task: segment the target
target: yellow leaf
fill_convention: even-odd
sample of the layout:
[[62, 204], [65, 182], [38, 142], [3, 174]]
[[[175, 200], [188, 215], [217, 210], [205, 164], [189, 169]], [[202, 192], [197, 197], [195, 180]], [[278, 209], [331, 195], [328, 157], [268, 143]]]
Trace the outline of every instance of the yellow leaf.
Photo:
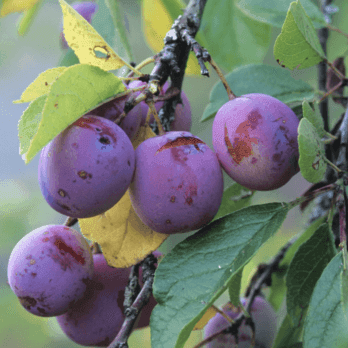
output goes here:
[[23, 103], [32, 101], [43, 95], [47, 94], [49, 92], [51, 84], [56, 81], [59, 76], [68, 68], [66, 67], [56, 67], [58, 68], [49, 69], [39, 75], [26, 89], [22, 94], [20, 99], [13, 102], [14, 103]]
[[11, 13], [18, 12], [22, 12], [30, 9], [40, 0], [5, 0], [3, 3], [0, 13], [0, 17], [3, 17]]
[[215, 309], [214, 307], [209, 307], [207, 311], [205, 312], [203, 316], [196, 324], [193, 329], [194, 330], [200, 330], [204, 328], [209, 321], [211, 319], [218, 313]]
[[[172, 18], [161, 0], [142, 0], [142, 12], [143, 28], [146, 40], [151, 49], [157, 52], [161, 51], [164, 46], [163, 40], [166, 34], [170, 29], [173, 23], [176, 18]], [[193, 75], [200, 75], [200, 67], [194, 54], [191, 52], [187, 63], [186, 74]], [[187, 6], [179, 1], [173, 1], [172, 6], [176, 6], [178, 14], [180, 14], [182, 8]]]
[[122, 58], [117, 55], [98, 33], [82, 16], [63, 0], [59, 0], [63, 14], [63, 25], [64, 35], [66, 40], [77, 56], [81, 64], [88, 64], [98, 66], [98, 67], [107, 71], [119, 69], [125, 65], [128, 65]]
[[[120, 268], [127, 268], [141, 261], [149, 254], [158, 248], [169, 235], [155, 232], [142, 222], [133, 209], [129, 195], [128, 190], [118, 203], [105, 213], [95, 217], [83, 219], [79, 219], [80, 228], [85, 237], [97, 243], [101, 246], [103, 254], [108, 264], [113, 267]], [[149, 126], [141, 127], [136, 139], [133, 144], [134, 147], [138, 146], [141, 142], [150, 137], [155, 136]]]

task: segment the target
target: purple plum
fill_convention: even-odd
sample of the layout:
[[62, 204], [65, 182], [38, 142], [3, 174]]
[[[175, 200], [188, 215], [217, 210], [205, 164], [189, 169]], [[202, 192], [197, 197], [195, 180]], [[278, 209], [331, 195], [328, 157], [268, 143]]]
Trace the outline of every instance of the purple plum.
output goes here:
[[[277, 331], [277, 321], [276, 314], [272, 306], [261, 296], [257, 296], [252, 304], [250, 313], [255, 325], [255, 347], [271, 348]], [[228, 321], [220, 314], [216, 314], [207, 324], [204, 331], [204, 338], [209, 337], [219, 331], [229, 326]], [[207, 344], [207, 348], [237, 348], [237, 345], [234, 336], [227, 334], [220, 335], [213, 341]], [[239, 339], [238, 348], [252, 348], [251, 342], [252, 332], [250, 327], [243, 322], [239, 328], [238, 337]], [[242, 309], [234, 307], [229, 301], [221, 310], [233, 319], [236, 319]], [[246, 300], [242, 297], [241, 301], [244, 306], [246, 301]]]
[[221, 203], [223, 190], [223, 178], [221, 169], [215, 153], [200, 139], [188, 132], [169, 132], [164, 135], [151, 138], [140, 144], [136, 150], [136, 167], [133, 180], [130, 186], [129, 191], [133, 207], [140, 219], [154, 231], [168, 234], [191, 231], [202, 227], [210, 222], [217, 212]]
[[103, 213], [108, 210], [118, 202], [128, 189], [133, 175], [135, 163], [135, 154], [132, 144], [124, 131], [113, 122], [98, 116], [89, 115], [82, 117], [67, 128], [55, 138], [42, 150], [39, 163], [39, 183], [43, 195], [52, 208], [61, 213], [71, 217], [84, 218], [95, 216]]
[[276, 189], [286, 184], [299, 170], [298, 161], [299, 157], [297, 135], [299, 120], [295, 114], [287, 105], [268, 95], [254, 93], [241, 96], [226, 103], [220, 108], [215, 117], [212, 130], [213, 138], [213, 145], [219, 160], [223, 168], [231, 178], [241, 185], [252, 190], [268, 191]]
[[81, 345], [88, 346], [107, 347], [116, 336], [122, 325], [125, 318], [123, 305], [124, 297], [124, 290], [128, 282], [130, 272], [129, 268], [122, 269], [110, 267], [102, 254], [93, 254], [94, 264], [94, 275], [85, 296], [79, 301], [66, 313], [57, 317], [58, 323], [65, 334], [73, 341]]
[[10, 256], [8, 266], [8, 281], [11, 288], [17, 296], [23, 307], [32, 314], [44, 317], [57, 316], [66, 312], [84, 295], [87, 286], [93, 275], [93, 259], [88, 244], [82, 235], [71, 228], [60, 225], [47, 225], [36, 229], [25, 236], [17, 243]]

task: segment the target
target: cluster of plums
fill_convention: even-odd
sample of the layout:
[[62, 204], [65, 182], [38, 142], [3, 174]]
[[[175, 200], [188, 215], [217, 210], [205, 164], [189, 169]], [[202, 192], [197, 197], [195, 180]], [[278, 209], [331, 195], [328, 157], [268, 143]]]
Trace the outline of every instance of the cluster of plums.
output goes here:
[[[201, 139], [189, 132], [191, 125], [191, 110], [186, 95], [181, 92], [183, 104], [178, 104], [171, 131], [144, 141], [134, 150], [131, 142], [138, 134], [139, 126], [145, 123], [148, 107], [145, 102], [141, 102], [126, 115], [118, 125], [112, 121], [118, 120], [123, 110], [126, 98], [106, 103], [76, 121], [56, 137], [42, 150], [39, 163], [39, 184], [46, 201], [57, 211], [68, 216], [79, 218], [88, 218], [104, 213], [116, 204], [128, 189], [134, 210], [143, 222], [156, 232], [169, 234], [186, 232], [201, 228], [212, 220], [220, 207], [223, 191], [223, 177], [221, 167], [238, 183], [252, 190], [272, 190], [280, 187], [299, 171], [297, 133], [298, 119], [289, 107], [271, 96], [260, 94], [244, 95], [226, 103], [216, 114], [213, 125], [213, 144], [215, 152]], [[133, 81], [127, 88], [137, 88], [142, 82]], [[165, 85], [163, 94], [169, 85]]]
[[[88, 245], [82, 235], [73, 229], [62, 225], [47, 225], [34, 230], [19, 241], [11, 253], [8, 266], [8, 282], [24, 308], [31, 313], [43, 317], [50, 317], [55, 316], [61, 328], [68, 337], [75, 342], [82, 345], [104, 347], [108, 346], [115, 337], [120, 329], [125, 318], [123, 305], [125, 288], [128, 283], [130, 268], [119, 269], [108, 266], [102, 253], [92, 254]], [[135, 325], [135, 330], [149, 325], [151, 311], [157, 303], [152, 295], [149, 301], [140, 314]], [[161, 256], [160, 252], [155, 251], [155, 256]]]
[[[92, 254], [90, 248], [82, 235], [73, 229], [62, 225], [47, 225], [34, 230], [19, 241], [11, 253], [8, 266], [8, 281], [11, 288], [17, 296], [23, 307], [30, 313], [43, 317], [50, 317], [55, 316], [60, 327], [69, 338], [80, 345], [89, 346], [106, 347], [113, 341], [120, 329], [125, 318], [124, 309], [124, 290], [128, 283], [130, 272], [129, 268], [118, 269], [108, 266], [103, 254], [99, 253]], [[271, 348], [276, 332], [276, 315], [271, 305], [262, 297], [258, 295], [253, 302], [250, 313], [255, 324], [255, 337], [256, 347]], [[228, 327], [229, 323], [222, 315], [218, 314], [206, 324], [204, 333], [206, 338]], [[142, 328], [149, 325], [151, 312], [157, 303], [152, 295], [148, 302], [142, 310], [137, 319], [134, 329]], [[227, 334], [222, 334], [208, 344], [208, 348], [218, 348], [237, 347], [234, 336]], [[252, 336], [251, 328], [243, 322], [238, 332], [238, 348], [246, 348], [250, 347]], [[234, 320], [240, 312], [240, 308], [235, 308], [230, 302], [221, 309]], [[159, 258], [162, 254], [155, 250], [154, 255]], [[245, 306], [245, 297], [240, 300]]]

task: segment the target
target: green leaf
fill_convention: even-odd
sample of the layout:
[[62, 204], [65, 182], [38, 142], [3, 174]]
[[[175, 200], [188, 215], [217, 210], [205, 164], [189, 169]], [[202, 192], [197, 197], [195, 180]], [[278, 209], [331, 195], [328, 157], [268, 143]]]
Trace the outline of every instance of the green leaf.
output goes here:
[[348, 271], [343, 269], [341, 273], [341, 301], [346, 318], [347, 318], [348, 308]]
[[241, 305], [240, 300], [241, 280], [242, 280], [243, 268], [241, 268], [233, 277], [231, 281], [229, 283], [228, 289], [230, 301], [233, 305], [237, 307]]
[[311, 298], [307, 315], [305, 319], [303, 338], [304, 348], [346, 348], [348, 345], [348, 323], [341, 301], [341, 275], [343, 258], [340, 252], [331, 261], [326, 268], [317, 282]]
[[324, 124], [323, 119], [318, 111], [319, 110], [313, 110], [309, 104], [307, 100], [304, 100], [302, 105], [303, 111], [303, 117], [304, 117], [313, 124], [319, 136], [322, 137], [325, 135]]
[[[97, 67], [83, 64], [79, 64], [67, 68], [51, 86], [50, 90], [43, 108], [41, 120], [36, 133], [30, 140], [30, 146], [24, 154], [24, 158], [26, 163], [30, 162], [37, 153], [55, 137], [67, 127], [98, 104], [110, 97], [124, 90], [125, 88], [121, 80], [112, 74]], [[37, 107], [34, 111], [38, 112]]]
[[205, 48], [209, 51], [213, 58], [220, 67], [226, 70], [230, 70], [234, 67], [242, 64], [257, 63], [262, 63], [270, 45], [271, 35], [271, 27], [267, 24], [257, 21], [245, 15], [237, 6], [237, 0], [222, 0], [218, 1], [208, 1], [205, 7], [200, 30], [204, 35], [206, 42]]
[[25, 110], [20, 119], [18, 125], [18, 135], [20, 144], [20, 148], [19, 153], [21, 155], [25, 154], [28, 150], [30, 146], [31, 141], [37, 132], [42, 116], [42, 110], [45, 104], [48, 95], [43, 95], [30, 103], [29, 107]]
[[300, 246], [293, 259], [290, 265], [287, 273], [286, 284], [288, 289], [287, 296], [287, 310], [295, 326], [298, 325], [303, 317], [304, 311], [308, 306], [315, 285], [324, 269], [335, 255], [335, 250], [334, 243], [332, 239], [332, 235], [327, 224], [323, 224], [319, 228], [307, 241]]
[[297, 342], [300, 339], [303, 328], [303, 321], [301, 324], [297, 326], [293, 326], [289, 315], [286, 315], [278, 331], [277, 335], [273, 344], [272, 348], [283, 348], [296, 347]]
[[153, 348], [160, 348], [183, 347], [193, 328], [205, 312], [228, 287], [233, 278], [255, 254], [265, 241], [274, 235], [282, 224], [290, 207], [284, 203], [272, 203], [261, 205], [255, 205], [237, 211], [213, 222], [174, 247], [172, 251], [162, 260], [156, 271], [154, 283], [154, 295], [158, 303], [151, 315], [151, 336]]
[[[300, 80], [296, 80], [290, 76], [290, 72], [281, 68], [264, 65], [255, 64], [251, 64], [236, 68], [230, 73], [226, 77], [227, 82], [237, 96], [252, 93], [263, 93], [274, 97], [287, 104], [289, 103], [300, 102], [305, 98], [309, 100], [315, 98], [313, 89], [310, 85]], [[200, 122], [206, 121], [213, 117], [218, 110], [229, 100], [225, 88], [220, 80], [212, 89], [210, 96], [210, 102], [206, 108]]]
[[58, 78], [66, 69], [65, 67], [56, 67], [58, 68], [49, 69], [40, 74], [26, 89], [22, 94], [20, 99], [13, 102], [14, 103], [21, 103], [30, 102], [43, 95], [48, 94], [51, 86], [53, 82], [57, 80]]
[[[275, 0], [240, 0], [237, 4], [238, 8], [244, 13], [250, 17], [254, 19], [271, 25], [276, 27], [281, 28], [285, 20], [287, 13], [289, 7], [292, 0], [281, 0], [283, 1]], [[314, 22], [314, 26], [317, 28], [325, 27], [326, 24], [324, 16], [316, 5], [315, 5], [309, 0], [301, 0], [301, 4], [303, 5], [304, 9], [310, 18]]]
[[268, 298], [269, 303], [271, 304], [273, 308], [277, 311], [279, 310], [283, 302], [284, 297], [286, 293], [286, 286], [284, 277], [279, 275], [279, 273], [273, 273], [271, 277], [272, 277], [272, 283], [270, 289], [270, 294]]
[[59, 61], [58, 65], [60, 66], [67, 67], [74, 65], [79, 64], [79, 59], [71, 48], [69, 48], [62, 56]]
[[322, 61], [325, 57], [316, 32], [312, 22], [304, 10], [299, 0], [292, 2], [286, 17], [281, 33], [277, 38], [274, 45], [274, 56], [279, 64], [292, 70], [295, 68], [299, 69], [304, 69], [315, 65]]
[[324, 160], [325, 156], [325, 149], [324, 145], [321, 141], [321, 139], [312, 123], [305, 118], [303, 118], [300, 122], [298, 129], [298, 140], [300, 157], [299, 160], [299, 164], [302, 176], [308, 181], [312, 183], [316, 183], [321, 181], [324, 177], [326, 171], [327, 165]]
[[[104, 5], [104, 0], [99, 0], [98, 3], [101, 2], [99, 9], [100, 12], [100, 7], [110, 13], [113, 21], [113, 27], [110, 23], [110, 28], [114, 27], [115, 32], [114, 36], [114, 40], [116, 44], [115, 49], [116, 53], [123, 57], [127, 62], [134, 60], [134, 56], [132, 50], [126, 31], [124, 19], [126, 15], [122, 10], [120, 5], [118, 1], [105, 0], [105, 5], [107, 6], [101, 6]], [[100, 34], [102, 29], [102, 28], [98, 29], [99, 23], [103, 27], [103, 19], [104, 15], [93, 19], [92, 23], [95, 27]], [[99, 22], [95, 21], [99, 20]]]
[[32, 7], [24, 12], [19, 19], [17, 23], [17, 31], [20, 36], [22, 36], [26, 34], [28, 30], [36, 16], [40, 9], [43, 2], [44, 1], [39, 1]]
[[326, 219], [326, 216], [323, 216], [312, 223], [299, 237], [291, 246], [286, 253], [285, 257], [283, 259], [280, 263], [280, 268], [287, 267], [291, 262], [299, 247], [311, 237], [319, 227], [319, 226], [323, 224], [325, 219]]
[[252, 197], [255, 192], [245, 188], [237, 183], [234, 183], [224, 191], [221, 204], [219, 209], [214, 219], [215, 220], [223, 216], [250, 205]]

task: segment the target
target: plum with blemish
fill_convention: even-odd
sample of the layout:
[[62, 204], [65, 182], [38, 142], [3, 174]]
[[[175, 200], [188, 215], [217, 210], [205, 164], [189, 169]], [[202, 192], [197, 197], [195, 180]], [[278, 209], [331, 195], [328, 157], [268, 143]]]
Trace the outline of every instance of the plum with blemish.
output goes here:
[[34, 230], [22, 238], [14, 248], [10, 256], [8, 266], [8, 281], [11, 288], [18, 298], [23, 307], [29, 312], [38, 316], [47, 317], [60, 315], [68, 311], [84, 294], [93, 274], [93, 259], [88, 244], [82, 235], [71, 228], [60, 225], [46, 225]]
[[[170, 128], [171, 131], [190, 131], [192, 123], [192, 115], [191, 110], [190, 103], [185, 93], [183, 91], [181, 92], [182, 104], [178, 102], [175, 112], [175, 120], [171, 123]], [[144, 101], [140, 103], [142, 112], [142, 117], [140, 125], [144, 125], [145, 123], [148, 110], [148, 105]], [[136, 81], [132, 81], [128, 86], [128, 88], [136, 88], [146, 84], [146, 83], [138, 80]], [[162, 91], [161, 89], [160, 95], [164, 95], [169, 87], [169, 83], [167, 81], [163, 86]], [[163, 105], [164, 102], [158, 102], [154, 104], [157, 112], [158, 112]], [[155, 116], [151, 115], [149, 123], [150, 124], [154, 123], [154, 117]], [[141, 92], [136, 92], [137, 96]]]
[[241, 185], [252, 190], [268, 191], [276, 189], [286, 184], [299, 170], [298, 161], [299, 157], [297, 135], [299, 120], [293, 111], [285, 104], [275, 98], [267, 95], [254, 93], [241, 96], [228, 102], [221, 107], [215, 117], [212, 130], [213, 138], [213, 145], [219, 160], [223, 168], [231, 178]]
[[136, 156], [136, 167], [133, 180], [129, 189], [132, 204], [137, 214], [143, 222], [154, 231], [168, 234], [191, 231], [202, 227], [210, 222], [217, 212], [221, 203], [223, 188], [223, 178], [221, 169], [215, 153], [202, 140], [188, 132], [169, 132], [164, 135], [151, 138], [146, 140], [138, 146], [135, 152]]
[[104, 213], [117, 203], [128, 189], [133, 175], [135, 162], [135, 154], [131, 141], [123, 130], [113, 122], [97, 116], [88, 115], [80, 118], [56, 137], [42, 150], [39, 162], [39, 183], [43, 195], [52, 208], [61, 213], [71, 217], [84, 218], [95, 216]]
[[[255, 347], [271, 348], [277, 331], [277, 319], [276, 314], [272, 306], [261, 296], [257, 296], [254, 300], [252, 305], [250, 314], [255, 324]], [[216, 314], [207, 324], [204, 331], [204, 338], [209, 337], [218, 332], [228, 327], [229, 325], [228, 321], [220, 314]], [[207, 348], [237, 348], [237, 345], [234, 337], [230, 334], [223, 334], [207, 344]], [[251, 348], [252, 332], [251, 328], [243, 322], [239, 328], [238, 335], [238, 348], [247, 348]], [[231, 319], [236, 319], [241, 312], [241, 309], [234, 307], [229, 301], [222, 309]], [[242, 297], [241, 302], [244, 306], [246, 303], [246, 299]]]
[[[72, 4], [71, 6], [86, 20], [87, 20], [90, 24], [92, 20], [94, 15], [98, 8], [98, 6], [95, 2], [91, 1], [83, 1], [85, 2], [80, 2]], [[67, 49], [69, 46], [65, 38], [63, 31], [63, 23], [61, 26], [61, 32], [60, 36], [61, 40], [61, 44], [64, 49]]]
[[88, 289], [83, 297], [66, 313], [57, 317], [58, 323], [65, 334], [73, 341], [81, 345], [88, 346], [107, 347], [116, 336], [120, 329], [125, 318], [123, 305], [125, 288], [128, 283], [130, 268], [114, 268], [109, 266], [102, 253], [93, 255], [94, 265], [94, 275]]

